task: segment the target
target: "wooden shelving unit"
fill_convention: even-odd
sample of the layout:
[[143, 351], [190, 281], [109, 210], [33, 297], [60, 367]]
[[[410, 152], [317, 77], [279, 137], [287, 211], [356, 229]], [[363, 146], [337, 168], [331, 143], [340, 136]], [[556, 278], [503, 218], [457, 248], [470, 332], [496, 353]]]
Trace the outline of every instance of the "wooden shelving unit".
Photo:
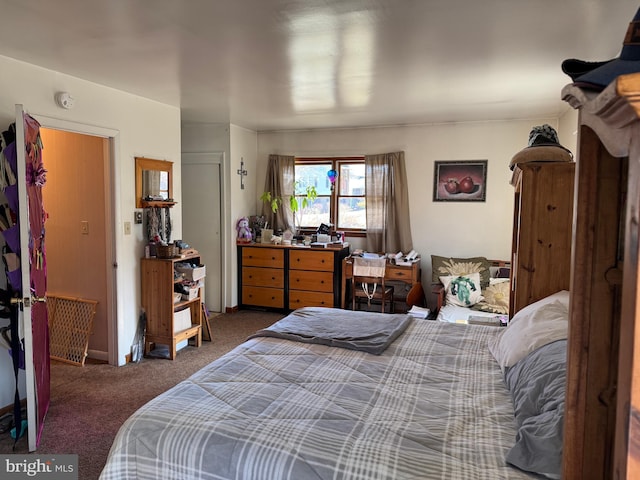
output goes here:
[[[201, 316], [202, 288], [198, 288], [198, 293], [195, 298], [174, 303], [174, 285], [181, 280], [175, 278], [174, 274], [176, 262], [187, 262], [200, 263], [200, 255], [190, 255], [183, 258], [162, 259], [154, 258], [143, 258], [141, 262], [141, 283], [142, 305], [146, 313], [147, 320], [145, 342], [145, 356], [154, 348], [155, 344], [169, 345], [169, 358], [174, 360], [176, 353], [176, 344], [186, 340], [191, 340], [194, 346], [200, 347], [202, 339], [202, 321]], [[185, 329], [177, 330], [176, 325], [176, 313], [189, 308], [191, 319], [191, 327]]]

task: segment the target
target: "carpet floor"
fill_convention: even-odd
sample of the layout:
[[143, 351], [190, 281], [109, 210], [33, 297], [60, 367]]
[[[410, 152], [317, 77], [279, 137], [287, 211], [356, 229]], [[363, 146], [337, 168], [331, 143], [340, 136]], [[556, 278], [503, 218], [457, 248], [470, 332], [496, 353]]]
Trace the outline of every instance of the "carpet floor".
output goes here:
[[[210, 318], [213, 341], [203, 341], [200, 348], [188, 346], [178, 352], [175, 360], [145, 358], [137, 364], [131, 363], [121, 367], [115, 367], [102, 363], [87, 361], [83, 367], [51, 361], [51, 401], [40, 443], [35, 454], [78, 454], [78, 478], [82, 480], [97, 479], [105, 463], [107, 455], [118, 429], [127, 418], [146, 402], [170, 388], [241, 343], [252, 333], [273, 323], [284, 316], [278, 313], [243, 310], [236, 313], [218, 315]], [[0, 438], [0, 453], [28, 453], [28, 443], [25, 436], [18, 441], [14, 449], [13, 440], [8, 433], [1, 433]]]

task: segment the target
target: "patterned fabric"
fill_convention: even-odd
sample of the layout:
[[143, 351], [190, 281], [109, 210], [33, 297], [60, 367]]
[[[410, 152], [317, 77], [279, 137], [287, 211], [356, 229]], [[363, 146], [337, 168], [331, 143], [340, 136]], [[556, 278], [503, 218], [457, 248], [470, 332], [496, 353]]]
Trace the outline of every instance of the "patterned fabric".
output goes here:
[[551, 126], [547, 124], [543, 124], [545, 125], [536, 126], [532, 128], [529, 135], [528, 146], [545, 145], [560, 145], [557, 133], [555, 129]]
[[453, 275], [447, 276], [441, 276], [440, 280], [444, 286], [446, 293], [446, 303], [452, 303], [464, 307], [470, 307], [476, 304], [483, 299], [480, 284], [480, 276], [478, 271], [470, 274], [457, 276]]
[[440, 282], [439, 277], [453, 275], [457, 276], [470, 274], [476, 272], [480, 273], [480, 279], [481, 287], [484, 288], [489, 285], [490, 273], [490, 262], [484, 257], [461, 258], [445, 257], [435, 255], [431, 255], [432, 265], [432, 282], [436, 283]]
[[473, 310], [496, 313], [497, 314], [509, 314], [510, 288], [510, 283], [507, 281], [490, 285], [485, 289], [482, 292], [484, 300], [477, 303], [471, 307]]
[[506, 464], [503, 456], [515, 442], [516, 431], [512, 403], [499, 368], [486, 345], [501, 329], [417, 320], [380, 356], [339, 348], [271, 338], [251, 339], [139, 409], [119, 430], [100, 478], [104, 480], [189, 478], [194, 479], [299, 480], [312, 479], [525, 479], [531, 476]]

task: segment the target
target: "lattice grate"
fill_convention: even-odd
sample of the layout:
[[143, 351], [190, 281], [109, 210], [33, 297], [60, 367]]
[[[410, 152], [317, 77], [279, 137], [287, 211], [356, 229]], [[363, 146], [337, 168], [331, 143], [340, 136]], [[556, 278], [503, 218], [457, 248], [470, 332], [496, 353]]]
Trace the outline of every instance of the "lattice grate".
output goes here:
[[98, 301], [54, 295], [47, 295], [47, 308], [49, 320], [50, 338], [50, 358], [83, 366], [87, 355], [88, 345]]

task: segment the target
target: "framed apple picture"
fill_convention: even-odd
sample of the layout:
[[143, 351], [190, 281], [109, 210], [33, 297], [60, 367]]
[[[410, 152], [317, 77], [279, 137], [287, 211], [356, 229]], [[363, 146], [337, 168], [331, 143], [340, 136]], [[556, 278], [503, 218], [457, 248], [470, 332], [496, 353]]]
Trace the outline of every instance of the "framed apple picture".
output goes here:
[[466, 161], [435, 161], [434, 180], [433, 201], [486, 201], [486, 196], [487, 160], [468, 160]]

